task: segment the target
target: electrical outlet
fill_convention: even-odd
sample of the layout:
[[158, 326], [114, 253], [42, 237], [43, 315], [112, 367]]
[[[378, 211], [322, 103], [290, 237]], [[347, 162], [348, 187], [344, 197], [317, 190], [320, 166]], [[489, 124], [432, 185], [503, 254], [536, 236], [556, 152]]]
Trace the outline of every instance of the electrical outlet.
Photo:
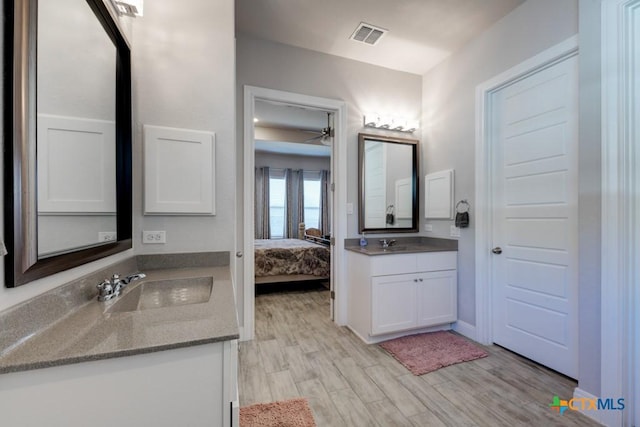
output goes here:
[[433, 225], [431, 224], [425, 224], [425, 227], [424, 228], [426, 232], [432, 232], [433, 230]]
[[460, 228], [456, 227], [455, 225], [451, 225], [450, 228], [450, 236], [453, 237], [460, 237]]
[[166, 243], [166, 231], [143, 231], [142, 242], [144, 244], [162, 244]]
[[98, 235], [98, 242], [111, 242], [116, 241], [116, 232], [99, 232]]
[[354, 207], [353, 203], [347, 203], [346, 206], [346, 210], [348, 215], [352, 215], [354, 211]]

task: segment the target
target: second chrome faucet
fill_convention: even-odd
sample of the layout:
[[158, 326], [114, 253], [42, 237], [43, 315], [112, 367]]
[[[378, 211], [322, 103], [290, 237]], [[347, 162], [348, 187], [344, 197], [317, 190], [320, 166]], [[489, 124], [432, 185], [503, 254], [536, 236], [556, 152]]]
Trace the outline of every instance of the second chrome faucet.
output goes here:
[[379, 239], [381, 246], [384, 249], [388, 248], [396, 243], [396, 240], [394, 239], [388, 239], [384, 238], [386, 239]]

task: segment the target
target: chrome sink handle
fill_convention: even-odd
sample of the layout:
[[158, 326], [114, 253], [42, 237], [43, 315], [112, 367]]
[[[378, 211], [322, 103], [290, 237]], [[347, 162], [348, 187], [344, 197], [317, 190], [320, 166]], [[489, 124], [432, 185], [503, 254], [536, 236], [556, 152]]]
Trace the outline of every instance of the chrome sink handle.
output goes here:
[[394, 239], [387, 240], [386, 238], [384, 239], [380, 239], [379, 241], [383, 249], [389, 248], [389, 247], [394, 245], [396, 242], [396, 240]]
[[96, 285], [99, 291], [97, 299], [100, 301], [107, 301], [111, 299], [116, 296], [110, 279], [105, 279], [104, 281]]
[[143, 272], [128, 276], [124, 279], [120, 279], [119, 274], [113, 274], [110, 279], [105, 279], [104, 281], [97, 285], [99, 291], [97, 299], [100, 301], [108, 301], [118, 296], [122, 291], [130, 282], [147, 277]]

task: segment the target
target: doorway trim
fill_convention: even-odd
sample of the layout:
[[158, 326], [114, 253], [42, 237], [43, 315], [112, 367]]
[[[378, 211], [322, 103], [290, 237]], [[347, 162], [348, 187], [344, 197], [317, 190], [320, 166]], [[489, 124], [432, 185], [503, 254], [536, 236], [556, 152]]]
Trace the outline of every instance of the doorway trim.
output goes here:
[[476, 87], [476, 116], [475, 177], [476, 185], [475, 194], [476, 206], [475, 257], [476, 325], [475, 330], [476, 334], [475, 339], [479, 342], [487, 345], [493, 343], [492, 322], [493, 311], [492, 306], [491, 277], [493, 269], [492, 259], [489, 255], [492, 247], [493, 223], [493, 213], [491, 207], [491, 202], [493, 195], [491, 186], [492, 178], [492, 160], [493, 152], [491, 128], [488, 124], [492, 110], [491, 99], [494, 93], [509, 85], [577, 54], [578, 50], [578, 39], [576, 35], [546, 50], [481, 84]]
[[335, 185], [332, 219], [332, 236], [335, 240], [331, 261], [333, 289], [335, 293], [334, 306], [334, 321], [339, 325], [346, 325], [347, 311], [347, 300], [344, 285], [344, 240], [346, 236], [347, 216], [346, 212], [347, 172], [347, 151], [346, 147], [347, 119], [347, 104], [340, 100], [312, 96], [278, 90], [245, 85], [244, 90], [243, 125], [244, 159], [243, 232], [244, 264], [243, 268], [244, 284], [242, 340], [252, 340], [255, 335], [255, 290], [254, 267], [254, 193], [255, 144], [254, 117], [256, 100], [270, 101], [315, 108], [334, 113], [334, 141], [332, 149], [332, 181]]
[[614, 0], [602, 2], [601, 40], [602, 54], [602, 223], [601, 332], [601, 397], [606, 398], [625, 398], [626, 411], [604, 411], [599, 421], [607, 425], [618, 426], [640, 425], [640, 367], [636, 359], [640, 356], [640, 331], [636, 328], [640, 318], [637, 308], [640, 304], [640, 292], [637, 287], [640, 274], [636, 259], [640, 253], [640, 202], [637, 197], [640, 190], [640, 151], [637, 147], [637, 140], [640, 134], [637, 123], [639, 116], [637, 98], [640, 92], [637, 74], [640, 63], [637, 38], [640, 33], [640, 0]]

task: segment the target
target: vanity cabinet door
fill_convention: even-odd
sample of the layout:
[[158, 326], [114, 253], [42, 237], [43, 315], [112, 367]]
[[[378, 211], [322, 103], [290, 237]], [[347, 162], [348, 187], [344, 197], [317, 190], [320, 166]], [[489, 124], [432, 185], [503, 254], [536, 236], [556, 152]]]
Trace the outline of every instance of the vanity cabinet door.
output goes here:
[[421, 327], [441, 324], [456, 321], [457, 317], [457, 275], [456, 270], [447, 270], [445, 271], [417, 273], [418, 282], [417, 283], [417, 326]]
[[372, 316], [371, 335], [376, 335], [415, 328], [417, 324], [417, 308], [416, 303], [418, 278], [416, 274], [402, 274], [400, 275], [378, 276], [371, 278], [372, 290]]

